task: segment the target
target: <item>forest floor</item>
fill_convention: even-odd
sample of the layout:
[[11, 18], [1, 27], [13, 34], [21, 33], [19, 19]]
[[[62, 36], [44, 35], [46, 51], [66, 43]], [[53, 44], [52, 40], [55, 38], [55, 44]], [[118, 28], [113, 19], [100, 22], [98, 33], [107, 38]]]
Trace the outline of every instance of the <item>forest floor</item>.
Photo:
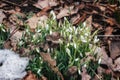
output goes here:
[[[29, 66], [28, 73], [29, 74], [24, 77], [24, 80], [78, 80], [111, 80], [119, 80], [120, 74], [120, 2], [116, 0], [111, 1], [103, 0], [70, 0], [16, 0], [0, 0], [0, 26], [4, 26], [4, 28], [1, 28], [0, 27], [1, 33], [1, 37], [3, 34], [3, 37], [7, 36], [8, 37], [4, 39], [3, 43], [0, 42], [0, 48], [11, 49], [16, 52], [20, 54], [22, 56], [27, 56], [31, 58], [29, 59], [39, 59], [34, 56], [30, 54], [29, 54], [32, 50], [34, 54], [35, 53], [34, 49], [38, 52], [43, 60], [42, 61], [45, 63], [39, 66], [45, 67], [47, 65], [47, 68], [43, 68], [41, 70], [41, 74], [38, 74], [38, 69], [36, 70], [34, 69], [39, 67], [31, 67], [31, 63]], [[77, 59], [77, 56], [71, 58], [71, 62], [69, 66], [69, 61], [67, 64], [63, 63], [62, 65], [59, 58], [57, 61], [59, 54], [57, 54], [57, 59], [55, 54], [48, 55], [43, 53], [46, 53], [48, 49], [52, 49], [50, 51], [51, 53], [60, 52], [59, 47], [60, 47], [58, 39], [64, 40], [65, 37], [61, 36], [62, 33], [58, 30], [62, 28], [54, 28], [58, 25], [62, 26], [62, 23], [63, 25], [66, 17], [67, 21], [69, 22], [64, 25], [69, 25], [70, 26], [75, 27], [77, 29], [78, 26], [83, 24], [85, 26], [90, 28], [90, 34], [95, 34], [99, 40], [100, 41], [96, 44], [98, 50], [97, 52], [100, 57], [101, 58], [96, 60], [96, 57], [92, 58], [90, 54], [88, 55], [86, 54], [87, 50], [85, 53], [85, 57], [80, 57], [80, 63], [85, 61], [89, 59], [89, 61], [93, 61], [95, 63], [101, 60], [101, 61], [98, 67], [98, 64], [96, 69], [94, 66], [94, 69], [87, 68], [82, 65], [79, 66], [76, 61], [74, 63], [73, 59]], [[39, 24], [43, 27], [47, 27], [47, 21], [49, 21], [49, 26], [52, 26], [54, 29], [52, 33], [48, 34], [45, 34], [48, 32], [43, 29], [43, 33], [39, 33], [41, 34], [46, 37], [44, 37], [39, 41], [34, 42], [34, 38], [36, 38], [32, 36], [37, 33], [36, 30], [37, 29]], [[61, 77], [59, 78], [61, 79], [49, 77], [53, 75]], [[68, 52], [73, 50], [77, 48], [72, 48], [69, 46]], [[31, 61], [32, 64], [36, 63], [35, 65], [41, 62]], [[6, 31], [8, 35], [4, 34], [4, 29]], [[21, 46], [20, 43], [22, 40], [23, 40], [23, 42]], [[40, 51], [39, 53], [38, 47], [39, 45]], [[53, 49], [57, 46], [57, 50]], [[79, 68], [81, 71], [81, 73], [79, 73]], [[93, 75], [89, 72], [92, 71]], [[23, 38], [23, 33], [25, 33], [25, 34]], [[92, 65], [88, 65], [91, 66], [96, 65], [94, 64]], [[84, 32], [83, 34], [84, 34], [88, 32]], [[65, 42], [66, 43], [67, 42], [67, 38]], [[63, 67], [59, 67], [63, 65], [64, 65]], [[65, 73], [63, 72], [67, 72], [67, 74]], [[84, 27], [83, 32], [85, 29]], [[73, 64], [71, 64], [72, 62], [73, 61]], [[68, 56], [70, 56], [69, 53]], [[70, 60], [69, 57], [68, 60]], [[88, 35], [91, 36], [93, 35]], [[33, 37], [32, 39], [30, 38]]]

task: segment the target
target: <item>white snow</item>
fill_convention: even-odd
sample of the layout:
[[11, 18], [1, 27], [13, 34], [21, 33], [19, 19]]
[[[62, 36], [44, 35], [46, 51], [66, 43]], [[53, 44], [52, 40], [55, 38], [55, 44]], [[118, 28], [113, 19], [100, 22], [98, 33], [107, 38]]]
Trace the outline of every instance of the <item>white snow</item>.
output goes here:
[[1, 50], [0, 51], [0, 64], [2, 64], [0, 67], [0, 80], [10, 80], [21, 79], [26, 75], [26, 71], [25, 71], [27, 64], [28, 66], [29, 59], [26, 57], [20, 57], [19, 55], [12, 51], [5, 49]]

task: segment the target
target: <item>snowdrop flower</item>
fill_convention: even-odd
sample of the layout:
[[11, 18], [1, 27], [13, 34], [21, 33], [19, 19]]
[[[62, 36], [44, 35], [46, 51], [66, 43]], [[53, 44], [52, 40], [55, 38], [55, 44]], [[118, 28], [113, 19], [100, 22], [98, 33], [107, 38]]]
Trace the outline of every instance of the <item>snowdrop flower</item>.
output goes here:
[[48, 47], [47, 52], [48, 53], [50, 53], [50, 49]]
[[70, 26], [69, 28], [69, 32], [72, 32], [73, 30]]
[[80, 53], [80, 56], [83, 57], [83, 55], [84, 54]]
[[86, 27], [86, 22], [83, 22], [83, 26]]
[[78, 29], [75, 29], [75, 35], [79, 34], [78, 33]]
[[98, 61], [98, 64], [102, 63], [101, 62], [101, 57]]
[[52, 30], [50, 30], [50, 35], [52, 35]]
[[53, 10], [49, 13], [52, 14], [54, 20], [55, 18], [56, 20], [56, 16]]
[[75, 61], [78, 61], [79, 59], [80, 58], [76, 58]]
[[79, 70], [78, 68], [78, 73], [81, 74], [80, 68]]
[[86, 63], [85, 65], [84, 63], [84, 67], [87, 67]]
[[69, 36], [69, 40], [71, 40], [72, 39], [72, 35], [70, 34]]
[[85, 36], [89, 36], [89, 33], [86, 31], [85, 35], [84, 33]]
[[76, 43], [73, 43], [74, 48], [76, 49], [77, 47]]
[[41, 32], [41, 29], [38, 29], [37, 31], [38, 33]]
[[94, 43], [97, 43], [99, 40], [96, 35], [94, 38]]
[[49, 25], [47, 23], [45, 28], [47, 29], [45, 30], [49, 30]]
[[87, 40], [82, 34], [80, 37], [82, 42], [87, 42]]
[[69, 53], [71, 53], [68, 47], [67, 49], [66, 47], [66, 51], [71, 58], [71, 54]]

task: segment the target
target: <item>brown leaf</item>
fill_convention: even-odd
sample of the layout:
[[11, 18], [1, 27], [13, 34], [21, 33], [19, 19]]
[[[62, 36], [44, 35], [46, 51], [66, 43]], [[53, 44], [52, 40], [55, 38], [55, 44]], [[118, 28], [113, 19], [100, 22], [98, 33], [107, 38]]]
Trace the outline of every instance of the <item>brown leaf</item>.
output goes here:
[[80, 15], [78, 14], [72, 17], [70, 22], [75, 25], [77, 20], [80, 18]]
[[42, 9], [47, 7], [51, 7], [59, 5], [54, 1], [50, 0], [37, 0], [39, 1], [35, 4], [33, 5], [36, 7]]
[[106, 9], [106, 7], [98, 4], [98, 5], [95, 6], [99, 7], [100, 10], [104, 12]]
[[88, 75], [85, 67], [82, 67], [82, 73], [81, 74], [82, 80], [90, 80], [91, 79], [90, 75]]
[[88, 14], [84, 13], [86, 14], [83, 14], [80, 18], [76, 19], [76, 22], [75, 20], [73, 24], [75, 25], [76, 24], [80, 24], [78, 23], [82, 22], [86, 19], [86, 15]]
[[33, 5], [36, 7], [42, 9], [49, 6], [49, 1], [47, 0], [37, 0], [39, 1], [35, 4]]
[[91, 31], [92, 29], [92, 15], [88, 17], [84, 22], [85, 22], [87, 27], [90, 27]]
[[49, 53], [45, 53], [41, 52], [40, 54], [44, 61], [48, 63], [49, 67], [59, 76], [60, 76], [62, 80], [64, 80], [64, 78], [60, 71], [59, 70], [57, 66], [56, 68], [56, 60], [52, 59]]
[[44, 76], [42, 75], [40, 80], [49, 80]]
[[113, 27], [109, 26], [105, 29], [105, 35], [111, 35], [113, 31]]
[[0, 8], [1, 8], [7, 5], [8, 4], [6, 4], [2, 2], [0, 2]]
[[94, 27], [98, 29], [102, 29], [102, 25], [101, 25], [97, 23], [92, 22], [94, 23], [92, 23], [93, 27]]
[[34, 16], [30, 18], [27, 20], [27, 24], [29, 25], [31, 30], [37, 29], [35, 28], [39, 25], [41, 25], [43, 28], [46, 24], [46, 20], [49, 18], [45, 15], [39, 17], [35, 15]]
[[6, 17], [2, 10], [0, 10], [0, 25], [2, 23], [4, 18]]
[[58, 46], [61, 42], [60, 41], [61, 37], [59, 32], [52, 32], [52, 34], [51, 35], [47, 35], [46, 37], [46, 41], [50, 48], [57, 48]]
[[14, 51], [18, 50], [17, 49], [17, 44], [22, 37], [22, 35], [23, 31], [18, 31], [16, 32], [10, 37], [11, 45]]
[[72, 66], [68, 68], [68, 74], [72, 75], [76, 74], [78, 69], [77, 70], [77, 66]]
[[107, 18], [109, 19], [105, 19], [106, 22], [110, 24], [110, 26], [113, 26], [115, 24], [115, 20], [111, 18]]
[[44, 52], [40, 53], [40, 54], [44, 61], [49, 62], [47, 63], [54, 67], [55, 65], [56, 67], [56, 61], [55, 60], [51, 58], [50, 53], [42, 53]]
[[75, 14], [78, 12], [78, 9], [74, 9], [74, 6], [69, 6], [69, 7], [61, 9], [57, 16], [57, 19], [63, 18], [64, 17]]
[[115, 71], [120, 72], [120, 58], [118, 58], [114, 60], [115, 64], [113, 65], [115, 65], [113, 69]]
[[23, 24], [22, 18], [25, 18], [25, 14], [24, 14], [20, 12], [20, 8], [16, 8], [18, 7], [15, 8], [17, 9], [12, 11], [11, 9], [11, 14], [9, 18], [9, 20], [12, 24], [17, 26], [18, 25], [22, 26]]
[[23, 80], [38, 80], [35, 74], [33, 74], [30, 70], [25, 77], [24, 76]]
[[83, 9], [85, 6], [85, 4], [84, 3], [80, 4], [78, 7], [77, 5], [78, 9]]
[[11, 41], [9, 40], [7, 41], [5, 41], [4, 43], [4, 47], [5, 49], [9, 49], [13, 46], [11, 46]]
[[109, 43], [109, 49], [111, 58], [113, 59], [117, 58], [120, 54], [120, 41], [111, 41], [113, 42]]

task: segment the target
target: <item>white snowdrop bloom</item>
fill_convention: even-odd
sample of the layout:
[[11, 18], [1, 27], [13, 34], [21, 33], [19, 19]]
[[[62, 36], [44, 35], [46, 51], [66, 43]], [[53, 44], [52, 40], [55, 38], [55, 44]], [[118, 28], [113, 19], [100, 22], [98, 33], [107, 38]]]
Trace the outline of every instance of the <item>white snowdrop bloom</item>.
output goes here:
[[69, 40], [71, 40], [72, 39], [72, 35], [70, 34], [69, 36]]
[[69, 27], [67, 30], [66, 28], [66, 32], [70, 32]]
[[20, 56], [12, 51], [4, 49], [5, 50], [0, 50], [0, 64], [1, 62], [2, 66], [0, 66], [0, 79], [7, 80], [14, 80], [20, 78], [18, 79], [22, 79], [26, 74], [26, 71], [25, 71], [27, 64], [28, 66], [29, 59], [26, 57], [18, 57]]
[[39, 74], [41, 71], [41, 69], [38, 69], [37, 73]]
[[80, 58], [76, 58], [75, 61], [78, 61], [79, 59]]
[[80, 69], [79, 68], [78, 70], [79, 76], [81, 73]]
[[41, 32], [41, 29], [38, 29], [37, 31], [38, 33]]
[[70, 32], [72, 32], [73, 31], [72, 27], [69, 27]]
[[39, 54], [40, 52], [39, 48], [36, 48], [36, 50]]
[[87, 40], [82, 34], [80, 37], [82, 42], [87, 42]]
[[67, 49], [66, 47], [66, 51], [71, 58], [71, 54], [69, 53], [71, 53], [68, 47]]
[[84, 63], [84, 67], [87, 67], [86, 63], [85, 65]]
[[47, 23], [45, 27], [47, 31], [48, 29], [49, 31], [49, 25]]
[[99, 40], [96, 35], [94, 38], [94, 43], [97, 43]]
[[48, 53], [50, 53], [50, 49], [48, 47], [47, 52]]
[[49, 13], [52, 14], [54, 20], [55, 18], [56, 20], [56, 16], [53, 10]]
[[24, 29], [26, 30], [24, 31], [28, 33], [30, 31], [28, 29]]
[[86, 37], [90, 35], [87, 31], [84, 35], [86, 36]]
[[83, 22], [83, 26], [86, 27], [86, 22]]
[[75, 29], [75, 35], [79, 34], [78, 33], [78, 29]]
[[76, 43], [73, 43], [74, 48], [76, 49], [77, 47]]
[[66, 48], [66, 51], [69, 55], [70, 53], [70, 52], [69, 48]]
[[73, 46], [75, 44], [71, 42], [70, 45]]
[[83, 55], [84, 54], [80, 53], [80, 56], [83, 57]]
[[50, 34], [51, 36], [53, 32], [52, 31], [51, 29], [49, 33], [50, 33]]
[[98, 64], [100, 64], [102, 60], [101, 61], [101, 57], [98, 61]]
[[71, 43], [67, 43], [67, 48], [70, 44]]
[[76, 29], [74, 26], [73, 28], [74, 32]]

